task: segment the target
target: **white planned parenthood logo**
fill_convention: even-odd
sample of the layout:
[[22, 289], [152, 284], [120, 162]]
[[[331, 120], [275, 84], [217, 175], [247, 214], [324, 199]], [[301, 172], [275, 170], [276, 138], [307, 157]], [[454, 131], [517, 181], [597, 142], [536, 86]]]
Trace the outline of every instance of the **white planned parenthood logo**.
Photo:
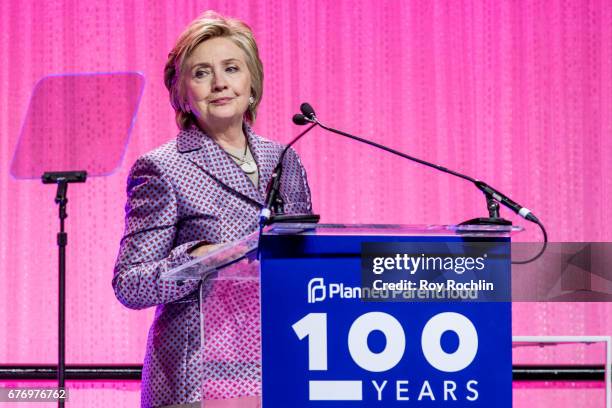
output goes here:
[[362, 297], [362, 287], [354, 287], [346, 286], [342, 283], [325, 283], [322, 277], [313, 278], [309, 281], [307, 289], [308, 291], [308, 303], [312, 303], [321, 302], [326, 300], [335, 298], [346, 299], [354, 299]]
[[323, 278], [314, 278], [309, 281], [308, 286], [308, 303], [314, 303], [319, 301], [323, 301], [326, 299], [327, 291]]

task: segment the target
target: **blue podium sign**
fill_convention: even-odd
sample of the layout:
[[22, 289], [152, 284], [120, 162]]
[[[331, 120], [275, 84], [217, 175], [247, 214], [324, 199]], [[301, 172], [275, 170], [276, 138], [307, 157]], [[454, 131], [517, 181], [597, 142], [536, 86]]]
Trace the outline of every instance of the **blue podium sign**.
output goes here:
[[[407, 406], [432, 407], [512, 407], [511, 306], [509, 302], [465, 302], [367, 301], [363, 298], [361, 249], [363, 243], [374, 243], [445, 242], [459, 243], [468, 241], [509, 242], [509, 238], [472, 238], [464, 236], [415, 236], [326, 234], [319, 231], [300, 235], [264, 235], [262, 242], [261, 276], [262, 358], [262, 394], [264, 407], [403, 407]], [[505, 272], [509, 281], [509, 267]]]

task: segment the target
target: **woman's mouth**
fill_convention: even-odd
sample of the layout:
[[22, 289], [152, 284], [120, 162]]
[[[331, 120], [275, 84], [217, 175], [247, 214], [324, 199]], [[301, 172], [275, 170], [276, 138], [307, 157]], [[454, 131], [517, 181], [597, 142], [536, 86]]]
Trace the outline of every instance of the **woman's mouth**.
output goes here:
[[232, 98], [228, 97], [223, 97], [225, 98], [219, 98], [211, 100], [210, 103], [216, 105], [223, 105], [228, 103], [231, 102]]

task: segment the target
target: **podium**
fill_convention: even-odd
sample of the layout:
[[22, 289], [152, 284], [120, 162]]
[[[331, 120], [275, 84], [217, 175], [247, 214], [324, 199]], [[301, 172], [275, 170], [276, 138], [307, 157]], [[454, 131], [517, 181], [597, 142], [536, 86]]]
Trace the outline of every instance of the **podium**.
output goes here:
[[[496, 227], [277, 224], [267, 228], [259, 241], [256, 233], [165, 273], [161, 279], [198, 279], [202, 281], [200, 293], [203, 378], [202, 391], [204, 407], [261, 406], [265, 407], [404, 407], [409, 405], [428, 407], [512, 407], [512, 364], [510, 282], [510, 237], [518, 228]], [[452, 280], [454, 285], [441, 290], [432, 289]], [[487, 290], [486, 283], [496, 286], [494, 291]], [[420, 289], [421, 280], [428, 284]], [[255, 259], [259, 243], [259, 258]]]

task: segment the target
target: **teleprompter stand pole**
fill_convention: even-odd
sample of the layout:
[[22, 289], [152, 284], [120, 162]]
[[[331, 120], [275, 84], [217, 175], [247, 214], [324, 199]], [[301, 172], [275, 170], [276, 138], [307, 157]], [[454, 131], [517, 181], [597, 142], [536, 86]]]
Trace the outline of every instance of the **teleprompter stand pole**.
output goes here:
[[[67, 196], [68, 183], [82, 183], [86, 181], [87, 175], [86, 171], [70, 171], [68, 172], [46, 172], [41, 176], [43, 184], [57, 184], [57, 190], [55, 199], [55, 203], [59, 205], [59, 212], [60, 230], [57, 235], [57, 242], [59, 255], [58, 262], [58, 365], [57, 370], [58, 388], [63, 389], [65, 386], [65, 290], [66, 258], [67, 235], [64, 227], [67, 216], [66, 206], [68, 201]], [[64, 398], [58, 398], [58, 407], [64, 408]]]

